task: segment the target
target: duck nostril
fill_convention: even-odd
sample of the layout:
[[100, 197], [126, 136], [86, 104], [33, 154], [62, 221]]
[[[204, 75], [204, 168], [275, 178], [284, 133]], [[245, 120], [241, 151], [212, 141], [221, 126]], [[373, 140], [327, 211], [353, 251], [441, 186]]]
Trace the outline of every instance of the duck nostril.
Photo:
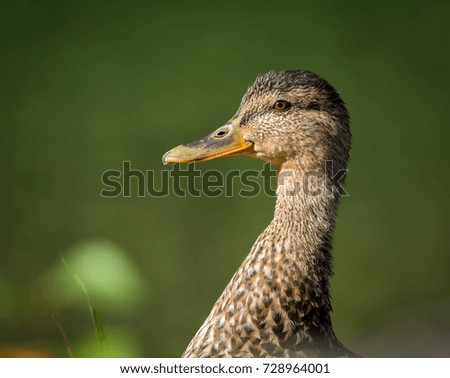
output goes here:
[[228, 134], [229, 130], [225, 129], [221, 129], [223, 130], [219, 130], [215, 135], [216, 138], [221, 138]]

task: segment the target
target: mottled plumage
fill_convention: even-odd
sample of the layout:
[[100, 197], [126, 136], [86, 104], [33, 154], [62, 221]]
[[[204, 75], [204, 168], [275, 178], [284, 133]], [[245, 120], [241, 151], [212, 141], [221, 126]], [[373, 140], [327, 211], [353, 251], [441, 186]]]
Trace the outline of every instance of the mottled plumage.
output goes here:
[[[329, 281], [332, 271], [332, 242], [335, 215], [342, 187], [351, 141], [348, 113], [343, 102], [335, 90], [324, 80], [314, 73], [298, 70], [294, 71], [270, 72], [257, 78], [244, 96], [237, 112], [230, 124], [237, 124], [244, 143], [252, 143], [251, 151], [245, 146], [246, 153], [272, 163], [278, 171], [277, 201], [273, 220], [256, 241], [251, 250], [214, 306], [211, 312], [182, 355], [186, 357], [348, 357], [357, 356], [346, 349], [335, 336], [330, 317], [332, 309], [330, 300]], [[192, 156], [187, 160], [180, 160], [173, 151], [165, 155], [165, 161], [193, 161]], [[207, 144], [209, 139], [218, 137], [214, 133], [200, 141]], [[282, 100], [282, 105], [273, 105]]]

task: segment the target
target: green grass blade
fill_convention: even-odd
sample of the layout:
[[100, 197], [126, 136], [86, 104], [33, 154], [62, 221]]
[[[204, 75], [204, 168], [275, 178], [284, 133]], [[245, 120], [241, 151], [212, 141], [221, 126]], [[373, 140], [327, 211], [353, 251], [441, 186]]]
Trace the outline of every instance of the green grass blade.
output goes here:
[[72, 276], [84, 293], [87, 300], [96, 333], [103, 352], [104, 358], [108, 357], [107, 342], [102, 323], [98, 312], [95, 307], [94, 302], [85, 285], [81, 278], [75, 273], [71, 269], [64, 257], [60, 256], [62, 262], [66, 269], [70, 272]]

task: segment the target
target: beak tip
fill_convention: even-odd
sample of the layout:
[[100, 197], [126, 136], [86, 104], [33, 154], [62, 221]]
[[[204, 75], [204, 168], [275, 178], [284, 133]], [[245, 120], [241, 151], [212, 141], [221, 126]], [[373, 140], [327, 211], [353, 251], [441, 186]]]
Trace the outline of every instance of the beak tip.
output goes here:
[[167, 165], [169, 162], [167, 158], [171, 151], [166, 152], [163, 156], [162, 159], [162, 161], [163, 165]]

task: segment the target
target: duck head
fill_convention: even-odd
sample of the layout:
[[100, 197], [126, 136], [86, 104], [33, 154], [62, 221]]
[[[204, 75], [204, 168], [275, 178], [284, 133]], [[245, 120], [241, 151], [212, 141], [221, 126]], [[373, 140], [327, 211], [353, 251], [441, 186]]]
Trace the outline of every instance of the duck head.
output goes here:
[[201, 139], [174, 148], [163, 155], [163, 163], [176, 162], [184, 163], [205, 161], [220, 157], [245, 154], [268, 161], [278, 168], [289, 162], [300, 162], [307, 167], [312, 168], [320, 161], [331, 160], [338, 164], [337, 168], [344, 168], [347, 162], [351, 138], [348, 113], [343, 102], [333, 87], [320, 77], [312, 72], [300, 70], [270, 72], [258, 77], [246, 92], [236, 113], [231, 120]]

